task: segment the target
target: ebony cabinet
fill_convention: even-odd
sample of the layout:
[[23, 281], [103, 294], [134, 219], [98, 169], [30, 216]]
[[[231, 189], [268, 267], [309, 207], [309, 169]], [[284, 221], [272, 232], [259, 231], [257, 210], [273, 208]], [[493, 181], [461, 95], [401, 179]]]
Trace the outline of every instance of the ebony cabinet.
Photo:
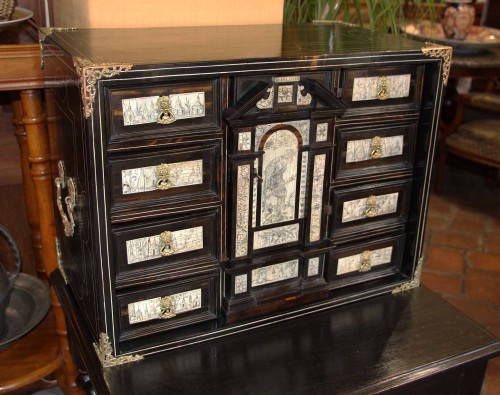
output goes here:
[[129, 361], [144, 355], [265, 325], [378, 294], [401, 291], [418, 285], [429, 182], [442, 89], [448, 75], [451, 49], [373, 33], [342, 24], [303, 27], [251, 26], [122, 30], [51, 29], [44, 31], [44, 63], [46, 78], [65, 82], [55, 90], [57, 113], [52, 119], [52, 156], [58, 169], [54, 176], [55, 207], [58, 212], [58, 237], [59, 265], [96, 343], [96, 349], [105, 365]]

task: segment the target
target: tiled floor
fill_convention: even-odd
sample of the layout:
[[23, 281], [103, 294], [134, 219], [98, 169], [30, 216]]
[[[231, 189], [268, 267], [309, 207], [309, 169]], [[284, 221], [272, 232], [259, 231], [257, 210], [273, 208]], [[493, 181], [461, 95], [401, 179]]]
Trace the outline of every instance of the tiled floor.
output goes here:
[[[493, 190], [486, 187], [480, 168], [464, 168], [458, 162], [447, 167], [445, 186], [442, 196], [431, 195], [426, 232], [425, 257], [422, 278], [423, 283], [441, 295], [452, 304], [498, 337], [500, 337], [500, 189]], [[500, 357], [490, 361], [482, 393], [484, 395], [493, 395], [500, 394]]]

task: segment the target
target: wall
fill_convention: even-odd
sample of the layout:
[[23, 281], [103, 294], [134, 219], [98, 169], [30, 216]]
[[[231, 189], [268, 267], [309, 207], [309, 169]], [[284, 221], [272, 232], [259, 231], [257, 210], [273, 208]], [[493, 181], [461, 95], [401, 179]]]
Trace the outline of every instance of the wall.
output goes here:
[[72, 0], [52, 0], [52, 12], [53, 26], [66, 27], [103, 27], [107, 28], [116, 27], [147, 27], [170, 26], [219, 25], [282, 23], [283, 9], [283, 0], [144, 0], [140, 1], [106, 0], [88, 0], [84, 1]]

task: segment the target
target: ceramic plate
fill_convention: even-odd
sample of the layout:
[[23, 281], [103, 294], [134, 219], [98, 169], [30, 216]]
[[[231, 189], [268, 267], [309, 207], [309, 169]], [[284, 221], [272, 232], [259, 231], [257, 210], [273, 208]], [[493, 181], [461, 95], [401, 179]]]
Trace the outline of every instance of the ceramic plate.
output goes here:
[[479, 52], [496, 46], [500, 46], [500, 30], [479, 26], [472, 26], [468, 35], [465, 40], [449, 39], [445, 37], [441, 24], [437, 23], [433, 24], [427, 20], [419, 23], [407, 24], [403, 29], [407, 34], [424, 41], [431, 41], [442, 44], [452, 46], [457, 52]]
[[27, 9], [19, 7], [16, 7], [13, 14], [11, 19], [7, 21], [0, 21], [0, 31], [8, 27], [14, 26], [23, 22], [27, 20], [33, 16], [33, 12]]

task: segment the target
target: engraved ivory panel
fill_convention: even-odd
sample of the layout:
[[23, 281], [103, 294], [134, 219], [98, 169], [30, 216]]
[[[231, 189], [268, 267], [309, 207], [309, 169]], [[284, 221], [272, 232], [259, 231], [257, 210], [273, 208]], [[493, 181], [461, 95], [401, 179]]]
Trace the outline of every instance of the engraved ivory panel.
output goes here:
[[[161, 297], [145, 300], [128, 304], [128, 315], [130, 324], [135, 324], [161, 318]], [[175, 314], [179, 314], [201, 308], [201, 288], [189, 291], [170, 295], [173, 305], [173, 310]]]
[[[352, 102], [356, 101], [373, 100], [377, 99], [377, 84], [379, 76], [373, 77], [366, 77], [354, 78], [353, 85]], [[389, 98], [400, 98], [409, 96], [410, 90], [411, 74], [405, 74], [403, 75], [396, 75], [386, 76], [389, 87]]]
[[[122, 170], [122, 193], [126, 194], [141, 193], [156, 190], [156, 186], [158, 179], [155, 165], [146, 167]], [[172, 163], [168, 163], [169, 175], [169, 181], [173, 187], [178, 187], [201, 184], [203, 183], [203, 162], [200, 158], [200, 160]]]
[[262, 286], [268, 284], [298, 277], [299, 261], [298, 259], [293, 260], [260, 268], [252, 270], [252, 282], [251, 286], [254, 287]]
[[320, 155], [316, 155], [314, 159], [314, 167], [312, 191], [311, 204], [310, 236], [309, 237], [310, 241], [316, 241], [320, 239], [321, 235], [321, 222], [323, 203], [323, 189], [325, 170], [326, 154], [322, 154]]
[[[343, 206], [342, 223], [358, 220], [366, 217], [367, 202], [368, 198], [358, 199], [344, 202]], [[373, 216], [377, 216], [396, 212], [399, 193], [394, 193], [376, 196], [376, 214]]]
[[265, 248], [287, 243], [294, 242], [298, 241], [299, 235], [299, 224], [292, 224], [279, 227], [258, 231], [254, 233], [254, 249], [258, 249]]
[[247, 151], [251, 149], [251, 132], [240, 132], [238, 135], [238, 150], [243, 151]]
[[326, 141], [328, 136], [328, 123], [320, 123], [322, 124], [318, 124], [316, 128], [316, 142], [319, 142]]
[[302, 139], [302, 145], [306, 146], [309, 145], [310, 121], [308, 120], [300, 120], [298, 121], [293, 121], [280, 123], [276, 123], [260, 125], [256, 126], [255, 133], [255, 151], [259, 151], [259, 146], [262, 138], [269, 130], [278, 125], [288, 125], [292, 126], [300, 132]]
[[[124, 99], [122, 101], [123, 118], [125, 126], [145, 124], [157, 122], [159, 114], [157, 103], [160, 96], [151, 96], [147, 97]], [[174, 94], [169, 95], [170, 101], [176, 120], [201, 117], [205, 116], [205, 92], [190, 92], [192, 93]]]
[[[372, 139], [363, 139], [361, 140], [352, 140], [347, 142], [346, 163], [358, 162], [373, 159], [371, 158], [372, 144]], [[403, 154], [404, 135], [399, 135], [397, 136], [385, 137], [381, 138], [382, 148], [382, 154], [381, 158], [396, 156]]]
[[247, 292], [247, 274], [243, 274], [241, 275], [235, 276], [235, 294], [239, 294], [242, 293]]
[[301, 171], [300, 187], [299, 198], [299, 209], [298, 218], [304, 218], [305, 208], [306, 191], [307, 185], [308, 163], [308, 154], [307, 150], [302, 152]]
[[[127, 259], [127, 263], [131, 264], [149, 260], [156, 259], [161, 257], [160, 250], [160, 235], [153, 236], [135, 239], [126, 241]], [[203, 226], [200, 226], [192, 228], [184, 229], [176, 231], [172, 231], [172, 244], [171, 249], [174, 251], [173, 254], [177, 254], [197, 250], [203, 248]]]
[[236, 229], [235, 252], [235, 256], [238, 257], [247, 255], [248, 249], [248, 227], [250, 204], [249, 200], [250, 194], [250, 165], [238, 166], [237, 177], [236, 212]]
[[277, 102], [280, 103], [291, 103], [293, 99], [293, 93], [294, 85], [279, 85], [278, 87], [278, 91]]
[[[361, 262], [362, 254], [358, 254], [338, 259], [337, 270], [337, 275], [358, 271], [361, 266]], [[383, 264], [390, 263], [392, 258], [393, 246], [375, 250], [370, 252], [370, 262], [372, 267]]]
[[308, 272], [307, 274], [310, 278], [310, 276], [314, 276], [318, 274], [319, 272], [319, 257], [313, 257], [315, 258], [310, 258], [308, 261]]
[[291, 132], [287, 130], [278, 130], [269, 137], [264, 146], [264, 153], [262, 161], [262, 179], [263, 177], [261, 196], [261, 213], [260, 221], [261, 225], [266, 225], [279, 223], [295, 219], [297, 172], [298, 148], [298, 142], [296, 136]]

